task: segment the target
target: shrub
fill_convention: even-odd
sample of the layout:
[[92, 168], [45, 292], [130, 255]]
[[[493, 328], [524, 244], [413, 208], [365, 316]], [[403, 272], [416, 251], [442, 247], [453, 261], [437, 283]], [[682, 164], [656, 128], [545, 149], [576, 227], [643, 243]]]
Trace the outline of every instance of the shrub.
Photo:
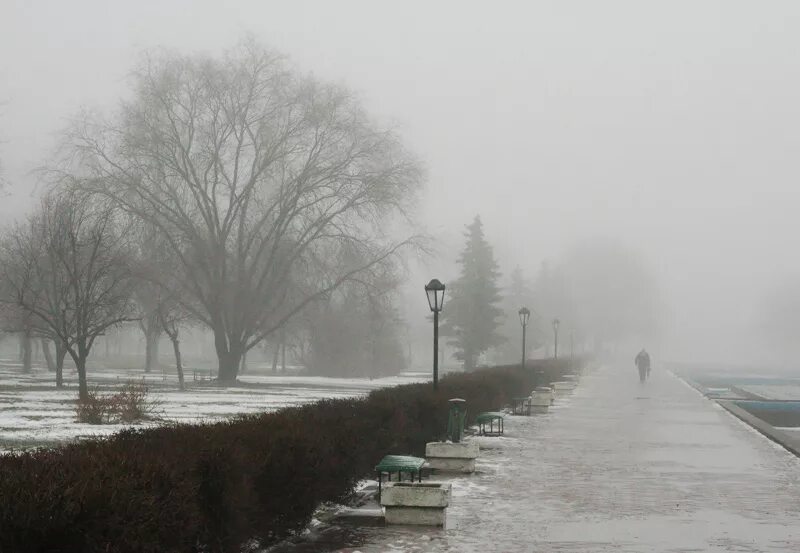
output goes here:
[[76, 406], [76, 414], [78, 422], [92, 424], [102, 424], [111, 422], [112, 412], [112, 406], [108, 398], [100, 393], [97, 387], [89, 390], [85, 399], [78, 399]]
[[144, 382], [131, 381], [126, 383], [120, 391], [114, 394], [101, 394], [97, 387], [88, 391], [87, 399], [79, 399], [76, 405], [76, 413], [78, 422], [93, 424], [122, 423], [128, 424], [142, 421], [153, 417], [159, 403], [151, 398], [149, 394], [149, 389]]
[[238, 552], [244, 542], [255, 538], [265, 546], [304, 528], [321, 502], [346, 500], [358, 481], [372, 474], [374, 465], [386, 453], [424, 454], [425, 442], [442, 437], [446, 427], [447, 399], [460, 396], [467, 401], [470, 422], [478, 412], [499, 408], [541, 379], [548, 382], [567, 367], [567, 363], [547, 361], [523, 372], [520, 367], [503, 367], [444, 377], [436, 393], [429, 384], [408, 385], [374, 391], [364, 398], [324, 400], [317, 403], [205, 425], [182, 425], [124, 431], [104, 440], [91, 440], [56, 448], [0, 457], [0, 552]]
[[115, 412], [120, 422], [127, 423], [132, 423], [153, 418], [156, 410], [160, 403], [152, 398], [149, 393], [149, 389], [144, 382], [128, 381], [120, 391], [111, 397], [111, 401]]

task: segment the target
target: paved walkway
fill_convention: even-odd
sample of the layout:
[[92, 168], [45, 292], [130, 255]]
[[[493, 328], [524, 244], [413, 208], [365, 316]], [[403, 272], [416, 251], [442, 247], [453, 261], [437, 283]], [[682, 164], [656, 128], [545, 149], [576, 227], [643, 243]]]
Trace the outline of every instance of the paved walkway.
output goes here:
[[454, 479], [454, 504], [448, 511], [448, 530], [418, 530], [396, 527], [361, 530], [361, 545], [343, 551], [379, 552], [388, 551], [509, 552], [514, 551], [559, 552], [684, 552], [715, 551], [735, 552], [800, 551], [800, 461], [671, 375], [656, 372], [649, 383], [640, 386], [633, 367], [600, 369], [582, 378], [579, 388], [546, 415], [508, 418], [508, 437], [482, 440], [499, 446], [482, 452], [476, 475]]

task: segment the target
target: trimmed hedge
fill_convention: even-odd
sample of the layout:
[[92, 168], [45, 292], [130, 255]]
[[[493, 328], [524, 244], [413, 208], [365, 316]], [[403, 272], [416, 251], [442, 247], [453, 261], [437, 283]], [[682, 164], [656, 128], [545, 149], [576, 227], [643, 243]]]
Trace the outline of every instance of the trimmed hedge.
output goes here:
[[466, 398], [470, 420], [479, 412], [496, 409], [540, 383], [554, 380], [569, 367], [566, 361], [541, 361], [524, 371], [518, 366], [487, 369], [444, 377], [436, 394], [430, 384], [408, 385], [374, 391], [364, 398], [325, 400], [303, 406], [206, 425], [182, 425], [142, 430], [127, 430], [107, 439], [86, 441], [54, 449], [0, 456], [0, 552], [238, 552], [243, 544], [254, 538], [266, 546], [304, 528], [321, 502], [345, 500], [358, 481], [370, 475], [376, 462], [387, 453], [424, 455], [425, 442], [442, 437], [446, 424], [448, 398]]

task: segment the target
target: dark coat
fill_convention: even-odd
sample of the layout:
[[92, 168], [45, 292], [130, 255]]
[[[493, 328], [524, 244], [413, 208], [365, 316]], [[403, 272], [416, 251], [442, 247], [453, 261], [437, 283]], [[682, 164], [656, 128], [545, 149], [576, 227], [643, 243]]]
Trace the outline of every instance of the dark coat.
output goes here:
[[640, 368], [649, 369], [650, 367], [650, 357], [648, 353], [643, 350], [636, 355], [635, 362], [636, 366]]

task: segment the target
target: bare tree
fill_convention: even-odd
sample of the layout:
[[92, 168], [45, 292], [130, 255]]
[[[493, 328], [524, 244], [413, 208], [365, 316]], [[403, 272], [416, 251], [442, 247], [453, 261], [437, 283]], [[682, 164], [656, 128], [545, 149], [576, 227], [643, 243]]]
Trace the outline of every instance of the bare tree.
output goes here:
[[159, 369], [159, 343], [163, 330], [160, 319], [160, 311], [161, 291], [159, 285], [146, 281], [139, 281], [135, 288], [134, 295], [139, 315], [138, 325], [145, 339], [145, 372], [150, 373], [154, 368]]
[[[20, 350], [23, 367], [23, 372], [31, 372], [32, 366], [33, 340], [38, 339], [49, 370], [55, 373], [57, 387], [63, 387], [63, 368], [66, 351], [58, 337], [49, 327], [41, 323], [39, 319], [30, 313], [20, 308], [15, 302], [13, 292], [7, 281], [3, 281], [0, 286], [0, 332], [16, 334], [20, 340]], [[1, 251], [0, 256], [0, 261], [4, 266], [6, 271], [19, 264], [14, 261], [9, 261], [7, 251]], [[50, 347], [51, 341], [55, 346], [55, 356]], [[1, 270], [0, 275], [5, 274]]]
[[[180, 389], [185, 390], [185, 382], [182, 363], [179, 336], [181, 328], [197, 323], [177, 295], [183, 288], [178, 280], [179, 270], [170, 251], [170, 245], [154, 229], [147, 221], [134, 218], [127, 225], [129, 231], [137, 235], [135, 271], [136, 282], [134, 295], [141, 316], [147, 319], [146, 323], [139, 321], [140, 327], [144, 333], [147, 341], [146, 352], [146, 368], [157, 364], [158, 342], [162, 332], [166, 334], [172, 343]], [[155, 343], [151, 343], [152, 336]]]
[[190, 313], [182, 307], [182, 303], [173, 298], [168, 297], [159, 302], [157, 314], [160, 325], [171, 341], [173, 348], [179, 385], [180, 390], [185, 390], [185, 383], [180, 345], [179, 333], [181, 328], [192, 324], [192, 317]]
[[33, 329], [27, 317], [18, 334], [20, 348], [20, 359], [22, 362], [22, 367], [23, 373], [28, 373], [32, 372], [33, 337]]
[[[5, 333], [16, 335], [19, 345], [19, 359], [22, 363], [22, 373], [30, 373], [32, 370], [32, 365], [33, 343], [35, 332], [33, 321], [30, 315], [12, 305], [6, 305], [0, 311], [0, 330]], [[8, 286], [1, 286], [2, 293], [8, 294]]]
[[[78, 158], [90, 169], [90, 178], [80, 180], [85, 189], [101, 194], [159, 230], [178, 266], [182, 307], [213, 331], [221, 383], [235, 381], [243, 354], [279, 328], [303, 308], [375, 265], [390, 262], [411, 240], [391, 238], [392, 221], [403, 221], [415, 198], [422, 171], [393, 133], [376, 129], [353, 96], [338, 86], [322, 84], [292, 71], [281, 57], [248, 41], [220, 59], [167, 55], [147, 60], [135, 75], [134, 96], [110, 121], [87, 117], [68, 137], [70, 160]], [[340, 263], [338, 257], [343, 247], [360, 250], [364, 264], [356, 267]]]
[[134, 320], [130, 298], [131, 278], [125, 254], [124, 236], [115, 226], [113, 212], [105, 206], [67, 192], [46, 196], [39, 210], [27, 222], [14, 228], [3, 242], [3, 261], [0, 272], [10, 294], [4, 294], [2, 299], [29, 314], [36, 323], [54, 336], [75, 363], [79, 377], [79, 396], [87, 398], [86, 362], [95, 340], [109, 328], [122, 322]]
[[[58, 373], [57, 365], [50, 346], [52, 341], [48, 338], [42, 337], [41, 336], [40, 341], [41, 348], [49, 371]], [[59, 384], [57, 381], [57, 386]]]
[[[161, 335], [164, 331], [161, 319], [162, 306], [160, 304], [164, 297], [169, 295], [162, 283], [174, 276], [174, 271], [164, 272], [169, 268], [175, 267], [169, 256], [168, 247], [155, 228], [150, 224], [137, 218], [128, 218], [125, 225], [134, 238], [134, 246], [137, 270], [137, 281], [134, 291], [134, 298], [138, 307], [139, 317], [138, 325], [145, 339], [145, 372], [150, 372], [154, 369], [159, 369], [159, 347]], [[154, 279], [154, 274], [161, 278]]]
[[[329, 376], [347, 376], [372, 377], [398, 373], [405, 369], [405, 358], [400, 341], [400, 326], [402, 322], [395, 307], [395, 297], [401, 282], [400, 274], [395, 267], [382, 266], [361, 273], [358, 278], [342, 286], [323, 301], [317, 302], [303, 313], [300, 322], [304, 322], [309, 338], [309, 354], [305, 360], [307, 368], [314, 374]], [[345, 252], [342, 258], [356, 267], [364, 263], [357, 251]]]

